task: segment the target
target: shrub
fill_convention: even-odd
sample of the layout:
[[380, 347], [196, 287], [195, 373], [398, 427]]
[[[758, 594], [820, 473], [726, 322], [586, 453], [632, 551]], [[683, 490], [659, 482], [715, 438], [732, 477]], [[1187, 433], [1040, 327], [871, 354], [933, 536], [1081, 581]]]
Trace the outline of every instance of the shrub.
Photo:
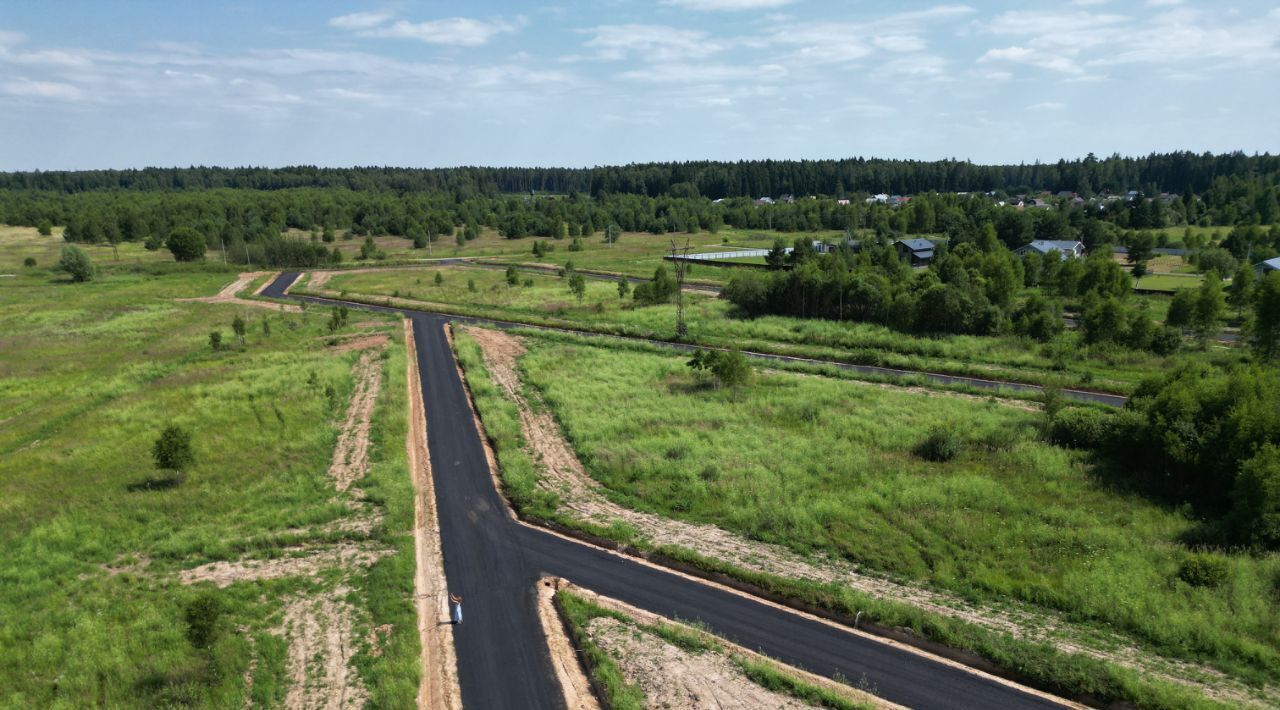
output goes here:
[[1188, 584], [1198, 587], [1217, 587], [1227, 580], [1228, 572], [1228, 567], [1226, 559], [1211, 553], [1195, 553], [1183, 561], [1179, 568], [1178, 577]]
[[52, 224], [50, 220], [46, 219], [41, 219], [37, 225], [37, 230], [40, 236], [50, 236], [52, 233]]
[[1100, 449], [1110, 442], [1110, 428], [1112, 416], [1108, 412], [1086, 407], [1068, 407], [1061, 410], [1051, 417], [1048, 430], [1048, 439], [1054, 444], [1075, 449], [1090, 450]]
[[963, 449], [963, 443], [960, 438], [951, 428], [940, 427], [934, 429], [914, 450], [915, 455], [926, 460], [936, 462], [945, 462], [953, 459], [960, 454]]
[[218, 597], [211, 592], [206, 592], [188, 602], [184, 610], [184, 617], [187, 627], [186, 636], [193, 646], [201, 649], [208, 648], [216, 638], [217, 624], [222, 612], [222, 606]]
[[90, 258], [82, 249], [73, 245], [63, 246], [59, 263], [59, 268], [69, 274], [74, 282], [87, 282], [94, 278], [95, 270]]
[[1165, 326], [1156, 331], [1151, 340], [1148, 348], [1153, 352], [1159, 355], [1170, 355], [1176, 353], [1181, 347], [1183, 343], [1183, 337], [1180, 329], [1172, 326]]
[[149, 251], [158, 251], [163, 245], [163, 241], [156, 235], [149, 235], [144, 242], [144, 248]]
[[23, 261], [24, 267], [31, 268], [35, 267], [38, 263], [34, 257], [26, 257]]

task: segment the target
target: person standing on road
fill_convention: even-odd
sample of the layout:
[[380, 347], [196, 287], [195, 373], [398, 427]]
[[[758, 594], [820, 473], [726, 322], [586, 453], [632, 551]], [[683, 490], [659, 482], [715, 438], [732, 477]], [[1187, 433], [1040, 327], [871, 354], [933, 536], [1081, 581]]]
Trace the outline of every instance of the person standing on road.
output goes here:
[[459, 624], [463, 621], [461, 606], [462, 598], [460, 595], [450, 594], [449, 598], [450, 602], [450, 606], [451, 620], [453, 624]]

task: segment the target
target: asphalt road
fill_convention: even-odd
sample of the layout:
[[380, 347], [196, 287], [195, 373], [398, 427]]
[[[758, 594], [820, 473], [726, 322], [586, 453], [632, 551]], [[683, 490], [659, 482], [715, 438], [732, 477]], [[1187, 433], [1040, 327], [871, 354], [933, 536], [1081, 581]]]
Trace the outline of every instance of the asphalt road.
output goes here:
[[[832, 678], [837, 673], [889, 700], [915, 708], [1046, 708], [1059, 706], [1043, 698], [966, 671], [718, 588], [697, 583], [624, 557], [525, 526], [511, 519], [492, 479], [465, 392], [443, 330], [448, 316], [353, 304], [370, 310], [402, 313], [411, 319], [417, 347], [445, 566], [451, 592], [463, 596], [464, 623], [454, 632], [464, 706], [483, 709], [560, 707], [563, 703], [537, 616], [535, 583], [544, 573], [563, 577], [581, 586], [670, 618], [699, 621], [716, 633], [782, 661]], [[281, 274], [262, 294], [278, 298], [298, 274]]]

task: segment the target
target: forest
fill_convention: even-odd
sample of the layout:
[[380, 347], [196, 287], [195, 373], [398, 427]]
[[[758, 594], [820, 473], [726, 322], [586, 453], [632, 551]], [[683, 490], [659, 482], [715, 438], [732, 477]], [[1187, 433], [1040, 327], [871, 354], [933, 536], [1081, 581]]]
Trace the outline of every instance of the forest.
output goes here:
[[698, 161], [570, 168], [472, 167], [417, 169], [382, 167], [332, 168], [301, 166], [278, 168], [231, 168], [203, 167], [118, 170], [26, 172], [0, 174], [0, 190], [46, 190], [68, 193], [103, 190], [173, 191], [222, 188], [277, 190], [304, 187], [337, 188], [355, 191], [416, 192], [448, 192], [462, 199], [477, 195], [538, 192], [563, 193], [699, 196], [710, 198], [777, 196], [784, 194], [844, 197], [862, 193], [897, 193], [991, 191], [1011, 193], [1033, 191], [1068, 191], [1088, 195], [1104, 191], [1121, 193], [1134, 189], [1146, 192], [1207, 192], [1220, 178], [1269, 179], [1272, 185], [1280, 171], [1280, 156], [1179, 152], [1135, 157], [1110, 156], [1101, 160], [1092, 154], [1077, 160], [1011, 165], [980, 165], [957, 159], [927, 161], [854, 158], [835, 160], [759, 160], [730, 162]]

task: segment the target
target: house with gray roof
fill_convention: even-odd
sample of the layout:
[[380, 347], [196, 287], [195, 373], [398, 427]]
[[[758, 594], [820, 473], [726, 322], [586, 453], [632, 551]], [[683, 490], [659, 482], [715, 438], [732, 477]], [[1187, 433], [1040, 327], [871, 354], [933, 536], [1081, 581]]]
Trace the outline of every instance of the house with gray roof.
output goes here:
[[1057, 251], [1061, 259], [1083, 257], [1085, 253], [1085, 246], [1081, 241], [1060, 240], [1036, 240], [1013, 251], [1016, 255], [1021, 257], [1033, 252], [1039, 253], [1043, 256], [1053, 251]]
[[928, 265], [933, 257], [935, 244], [929, 240], [921, 238], [899, 240], [894, 242], [894, 246], [901, 258], [908, 260], [912, 266], [919, 266]]
[[1266, 260], [1254, 265], [1254, 269], [1257, 276], [1261, 277], [1273, 271], [1280, 271], [1280, 257], [1276, 257], [1271, 259]]

